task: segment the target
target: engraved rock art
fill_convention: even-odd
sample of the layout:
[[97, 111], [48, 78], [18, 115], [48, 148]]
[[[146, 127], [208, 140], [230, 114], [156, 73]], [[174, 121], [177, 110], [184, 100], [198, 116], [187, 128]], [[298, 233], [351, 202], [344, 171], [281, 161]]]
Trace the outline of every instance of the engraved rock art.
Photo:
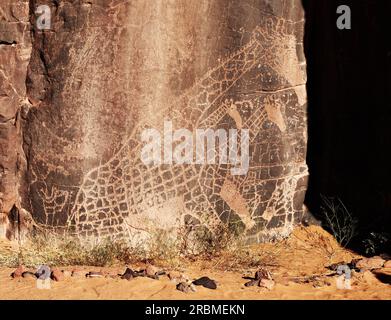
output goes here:
[[[61, 2], [52, 13], [50, 31], [32, 31], [32, 50], [27, 77], [27, 91], [28, 107], [22, 108], [23, 147], [25, 160], [20, 167], [18, 212], [31, 216], [35, 225], [89, 239], [113, 238], [140, 239], [157, 230], [173, 231], [187, 225], [206, 229], [213, 233], [223, 225], [245, 233], [250, 241], [263, 241], [287, 235], [304, 214], [303, 202], [308, 172], [305, 161], [306, 145], [306, 120], [305, 63], [303, 51], [303, 10], [299, 0], [189, 1], [95, 1]], [[249, 130], [249, 166], [244, 175], [232, 174], [233, 163], [144, 164], [141, 158], [143, 129], [154, 128], [163, 134], [164, 123], [170, 121], [174, 130], [183, 128], [195, 134], [196, 129]]]

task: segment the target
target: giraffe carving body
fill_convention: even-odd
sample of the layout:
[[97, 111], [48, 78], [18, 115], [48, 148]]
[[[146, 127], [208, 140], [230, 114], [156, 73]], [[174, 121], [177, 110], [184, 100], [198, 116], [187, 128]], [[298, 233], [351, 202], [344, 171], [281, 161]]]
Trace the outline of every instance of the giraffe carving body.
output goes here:
[[[82, 45], [70, 45], [68, 52], [68, 71], [61, 73], [51, 61], [59, 54], [55, 48], [56, 38], [49, 38], [47, 42], [52, 45], [43, 57], [33, 54], [30, 70], [37, 63], [37, 59], [45, 59], [47, 75], [55, 78], [62, 88], [42, 96], [40, 105], [31, 108], [25, 124], [25, 147], [29, 165], [27, 177], [28, 186], [24, 203], [39, 225], [69, 232], [82, 238], [100, 239], [105, 237], [135, 239], [141, 238], [156, 229], [175, 230], [184, 225], [199, 226], [213, 232], [223, 225], [233, 225], [246, 234], [250, 241], [262, 241], [287, 235], [295, 223], [303, 214], [303, 199], [306, 186], [307, 168], [305, 163], [306, 141], [306, 124], [305, 63], [302, 54], [302, 14], [297, 1], [281, 1], [281, 5], [273, 8], [261, 1], [244, 1], [240, 4], [230, 4], [249, 12], [255, 2], [261, 9], [261, 19], [255, 18], [257, 13], [249, 13], [249, 23], [233, 34], [228, 30], [224, 34], [232, 49], [223, 54], [217, 54], [226, 43], [208, 45], [215, 46], [210, 56], [192, 57], [193, 50], [185, 50], [190, 46], [196, 49], [207, 39], [197, 35], [182, 44], [181, 35], [171, 34], [169, 26], [165, 31], [169, 36], [163, 44], [143, 29], [142, 19], [134, 22], [145, 37], [151, 36], [151, 43], [140, 53], [130, 44], [100, 48], [97, 41], [102, 31], [91, 28], [96, 34], [90, 35]], [[156, 128], [161, 131], [165, 120], [172, 121], [174, 128], [185, 128], [193, 132], [197, 129], [248, 129], [250, 133], [250, 159], [248, 172], [244, 175], [231, 175], [231, 164], [177, 164], [145, 165], [140, 158], [142, 145], [141, 132], [147, 128]], [[165, 17], [171, 15], [170, 10], [197, 10], [198, 3], [174, 1], [173, 8], [159, 1], [158, 13]], [[126, 19], [120, 14], [132, 14], [132, 7], [125, 2], [113, 1], [105, 10], [119, 19]], [[107, 30], [114, 42], [130, 36], [125, 30], [134, 28], [130, 23], [127, 28], [118, 27], [122, 22], [115, 21], [119, 25]], [[92, 94], [99, 97], [99, 103], [105, 110], [115, 103], [112, 117], [99, 114], [91, 104]], [[94, 73], [89, 68], [93, 62], [110, 65], [113, 75]], [[226, 3], [201, 1], [199, 5], [209, 13], [214, 13], [213, 6], [226, 6]], [[43, 80], [36, 80], [29, 88], [31, 96], [37, 95]], [[161, 21], [152, 14], [150, 24], [162, 28], [170, 19]], [[153, 58], [158, 47], [170, 57], [156, 56], [158, 64], [154, 65]], [[127, 68], [130, 63], [141, 70], [148, 67], [151, 75]], [[55, 116], [47, 117], [57, 100], [60, 107]], [[70, 5], [65, 5], [59, 9], [64, 15], [73, 13]], [[51, 145], [57, 153], [51, 155], [44, 152], [45, 145]], [[192, 80], [183, 89], [177, 77]], [[179, 72], [171, 70], [172, 61], [178, 61]], [[151, 66], [145, 67], [143, 57], [152, 59]], [[70, 114], [70, 108], [82, 109], [82, 113]], [[172, 53], [173, 43], [184, 50]], [[77, 88], [84, 93], [70, 98]], [[141, 57], [138, 64], [128, 56]], [[117, 127], [111, 122], [119, 122], [118, 132], [112, 132]], [[136, 3], [140, 10], [146, 10], [141, 3]], [[195, 66], [192, 70], [187, 69], [186, 63]], [[99, 146], [105, 141], [104, 153]], [[159, 83], [165, 83], [166, 87], [159, 89]], [[171, 87], [169, 95], [161, 94]], [[42, 135], [39, 142], [33, 135]], [[120, 101], [127, 106], [119, 109]], [[76, 34], [82, 32], [75, 25]], [[106, 92], [107, 87], [116, 92]], [[74, 127], [66, 126], [68, 120]], [[189, 34], [196, 32], [189, 27]], [[60, 128], [65, 122], [66, 130]], [[193, 24], [200, 23], [195, 18]]]

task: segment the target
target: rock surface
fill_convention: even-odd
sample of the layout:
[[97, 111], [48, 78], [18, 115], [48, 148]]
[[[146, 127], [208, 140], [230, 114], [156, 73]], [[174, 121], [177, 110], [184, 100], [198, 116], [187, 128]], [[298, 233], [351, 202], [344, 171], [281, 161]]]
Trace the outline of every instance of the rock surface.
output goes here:
[[382, 258], [378, 256], [374, 256], [376, 257], [366, 258], [364, 258], [360, 260], [356, 263], [356, 267], [359, 269], [364, 270], [370, 270], [380, 268], [384, 266], [385, 260]]
[[26, 88], [26, 74], [31, 52], [30, 24], [29, 19], [29, 0], [2, 0], [0, 9], [0, 237], [6, 237], [10, 239], [14, 239], [19, 237], [18, 223], [22, 223], [18, 210], [21, 206], [17, 187], [21, 185], [22, 171], [26, 162], [22, 146], [22, 135], [21, 122], [24, 108], [27, 103]]
[[[263, 241], [287, 235], [295, 222], [302, 220], [304, 195], [307, 181], [306, 150], [306, 81], [303, 36], [304, 15], [301, 0], [224, 0], [158, 1], [153, 6], [141, 1], [47, 1], [52, 10], [51, 31], [38, 30], [36, 24], [29, 25], [29, 6], [34, 9], [40, 1], [4, 1], [6, 18], [0, 36], [1, 85], [0, 126], [0, 218], [1, 232], [9, 237], [22, 229], [11, 224], [24, 225], [30, 216], [35, 224], [61, 230], [65, 228], [71, 234], [87, 238], [124, 237], [133, 240], [144, 239], [157, 229], [170, 232], [190, 223], [213, 233], [223, 224], [232, 226], [235, 231], [245, 232], [250, 242]], [[146, 165], [141, 159], [144, 129], [153, 129], [163, 135], [165, 121], [173, 125], [173, 130], [194, 133], [199, 129], [212, 129], [227, 134], [234, 129], [242, 140], [245, 130], [249, 130], [249, 143], [237, 146], [244, 158], [248, 147], [249, 165], [241, 158], [242, 174], [236, 176], [233, 163], [171, 163], [170, 150], [164, 164]], [[234, 154], [235, 143], [228, 147]], [[30, 24], [37, 19], [31, 14]]]

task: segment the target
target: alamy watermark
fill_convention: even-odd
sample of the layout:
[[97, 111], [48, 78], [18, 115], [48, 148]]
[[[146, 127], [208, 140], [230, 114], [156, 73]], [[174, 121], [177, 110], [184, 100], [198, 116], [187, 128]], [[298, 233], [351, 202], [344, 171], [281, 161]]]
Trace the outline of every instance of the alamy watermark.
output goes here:
[[345, 5], [341, 5], [337, 7], [336, 13], [341, 15], [337, 18], [336, 24], [338, 29], [342, 30], [345, 29], [351, 29], [351, 10], [349, 6]]
[[337, 289], [346, 289], [350, 290], [351, 288], [351, 272], [350, 268], [346, 265], [339, 265], [337, 269], [337, 274], [339, 275], [337, 278], [336, 283]]
[[41, 265], [38, 269], [36, 273], [37, 278], [36, 283], [38, 289], [51, 289], [51, 284], [50, 280], [51, 272], [50, 267], [49, 267], [45, 265]]
[[232, 175], [243, 175], [247, 174], [249, 167], [249, 146], [250, 134], [248, 129], [231, 129], [227, 130], [223, 129], [197, 129], [193, 132], [187, 129], [181, 128], [173, 131], [173, 125], [171, 121], [164, 121], [163, 136], [157, 129], [151, 128], [143, 130], [141, 135], [141, 139], [145, 144], [141, 151], [141, 160], [146, 165], [177, 164], [229, 164], [232, 166], [230, 170]]
[[36, 26], [38, 30], [50, 30], [51, 28], [51, 10], [49, 6], [47, 5], [40, 5], [36, 8], [35, 13], [37, 16], [36, 22]]

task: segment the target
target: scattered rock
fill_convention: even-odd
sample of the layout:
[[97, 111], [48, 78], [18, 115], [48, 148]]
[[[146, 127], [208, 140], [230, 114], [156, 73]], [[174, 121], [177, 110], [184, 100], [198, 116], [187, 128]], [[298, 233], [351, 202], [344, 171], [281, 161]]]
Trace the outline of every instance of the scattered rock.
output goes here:
[[270, 279], [266, 279], [264, 278], [260, 280], [258, 285], [259, 287], [263, 287], [269, 290], [272, 290], [274, 288], [275, 284], [276, 283], [272, 280]]
[[87, 276], [85, 277], [92, 278], [103, 278], [104, 276], [102, 272], [99, 272], [91, 271], [85, 275]]
[[196, 292], [196, 288], [195, 288], [194, 284], [185, 282], [179, 282], [181, 283], [177, 284], [176, 289], [185, 293], [194, 292]]
[[361, 270], [368, 270], [377, 269], [383, 267], [385, 260], [379, 256], [373, 256], [375, 257], [368, 258], [364, 258], [360, 260], [356, 263], [356, 267]]
[[124, 274], [120, 275], [122, 279], [131, 280], [132, 278], [139, 277], [148, 277], [157, 280], [159, 279], [159, 275], [165, 274], [165, 272], [159, 271], [155, 266], [149, 265], [145, 269], [137, 271], [129, 268], [126, 269]]
[[121, 279], [130, 280], [134, 278], [134, 274], [133, 270], [132, 270], [129, 268], [127, 268], [124, 273], [125, 274], [121, 275]]
[[159, 275], [165, 274], [165, 272], [159, 271], [155, 266], [149, 265], [145, 269], [137, 271], [129, 268], [127, 268], [124, 273], [125, 274], [119, 275], [122, 279], [130, 280], [136, 277], [147, 277], [158, 280], [159, 279]]
[[383, 267], [386, 268], [391, 268], [391, 260], [389, 260], [385, 262]]
[[57, 269], [54, 269], [51, 274], [51, 279], [55, 281], [62, 281], [64, 280], [64, 276], [63, 272]]
[[45, 265], [41, 265], [38, 269], [35, 275], [40, 280], [44, 280], [49, 279], [51, 275], [51, 271], [49, 267], [50, 266]]
[[258, 280], [263, 279], [272, 279], [271, 273], [267, 270], [265, 269], [261, 269], [256, 272], [254, 277]]
[[252, 280], [251, 280], [243, 285], [247, 286], [246, 287], [254, 286], [259, 283], [259, 280], [254, 279]]
[[255, 272], [254, 278], [252, 279], [248, 277], [243, 277], [246, 279], [251, 279], [249, 282], [245, 283], [245, 285], [246, 287], [253, 286], [257, 284], [260, 286], [261, 286], [260, 282], [262, 281], [260, 280], [272, 280], [272, 278], [271, 274], [268, 270], [264, 269], [259, 269], [259, 270]]
[[205, 276], [193, 281], [193, 284], [198, 286], [200, 285], [206, 288], [211, 289], [216, 289], [217, 287], [216, 281], [213, 280]]
[[183, 282], [179, 282], [181, 283], [177, 284], [176, 289], [185, 293], [186, 293], [190, 292], [190, 288], [188, 284]]
[[23, 265], [19, 265], [18, 267], [11, 275], [12, 278], [18, 278], [22, 277], [22, 275], [25, 271]]
[[32, 272], [26, 271], [22, 273], [22, 277], [25, 278], [31, 278], [35, 279], [37, 278], [36, 274], [35, 274]]
[[133, 270], [133, 276], [136, 277], [143, 277], [147, 276], [146, 273], [145, 269], [141, 270]]

